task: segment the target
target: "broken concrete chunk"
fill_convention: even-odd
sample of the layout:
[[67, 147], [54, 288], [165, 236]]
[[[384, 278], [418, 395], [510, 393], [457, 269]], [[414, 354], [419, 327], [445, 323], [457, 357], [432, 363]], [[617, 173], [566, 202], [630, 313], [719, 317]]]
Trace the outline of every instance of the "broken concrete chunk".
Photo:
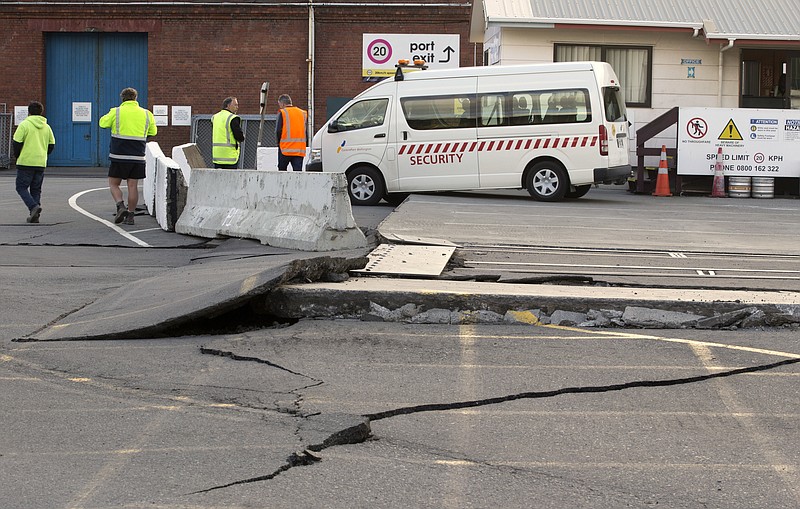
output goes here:
[[434, 308], [420, 313], [410, 318], [410, 322], [416, 324], [451, 324], [451, 310]]
[[687, 313], [678, 312], [647, 308], [633, 306], [629, 306], [625, 308], [622, 318], [626, 326], [648, 328], [684, 328], [696, 326], [697, 321], [705, 318], [704, 316]]
[[457, 314], [456, 319], [458, 320], [451, 323], [468, 324], [493, 324], [502, 323], [505, 318], [501, 315], [492, 311], [482, 310], [477, 310], [475, 311], [463, 311]]
[[569, 311], [557, 310], [550, 316], [550, 323], [555, 325], [570, 326], [576, 326], [581, 323], [587, 321], [587, 314]]
[[729, 327], [738, 325], [743, 320], [759, 311], [758, 308], [750, 307], [721, 314], [699, 320], [698, 321], [696, 326], [700, 329], [707, 329]]

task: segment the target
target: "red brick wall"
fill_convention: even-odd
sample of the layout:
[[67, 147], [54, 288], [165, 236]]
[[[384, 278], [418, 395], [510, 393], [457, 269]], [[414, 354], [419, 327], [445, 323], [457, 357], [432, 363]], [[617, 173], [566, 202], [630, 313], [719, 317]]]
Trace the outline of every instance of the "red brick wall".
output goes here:
[[[46, 31], [131, 31], [148, 33], [148, 109], [157, 104], [192, 106], [192, 114], [210, 114], [218, 111], [225, 96], [237, 96], [241, 114], [259, 114], [259, 88], [264, 80], [271, 82], [266, 113], [275, 113], [277, 96], [289, 93], [297, 106], [308, 108], [308, 9], [304, 6], [273, 6], [263, 3], [246, 7], [200, 5], [189, 7], [59, 5], [0, 6], [0, 22], [4, 27], [4, 36], [0, 41], [0, 64], [4, 78], [0, 80], [0, 103], [6, 102], [10, 110], [16, 105], [27, 105], [30, 100], [45, 98], [45, 72], [44, 41]], [[461, 66], [473, 64], [473, 45], [468, 42], [470, 9], [463, 4], [459, 7], [365, 7], [317, 7], [315, 11], [316, 27], [315, 131], [324, 121], [327, 97], [352, 97], [371, 85], [361, 79], [362, 33], [410, 33], [461, 34]], [[190, 127], [160, 126], [157, 140], [166, 154], [170, 155], [172, 147], [190, 141]], [[408, 3], [442, 3], [435, 0], [416, 0]], [[391, 3], [378, 0], [376, 4]]]

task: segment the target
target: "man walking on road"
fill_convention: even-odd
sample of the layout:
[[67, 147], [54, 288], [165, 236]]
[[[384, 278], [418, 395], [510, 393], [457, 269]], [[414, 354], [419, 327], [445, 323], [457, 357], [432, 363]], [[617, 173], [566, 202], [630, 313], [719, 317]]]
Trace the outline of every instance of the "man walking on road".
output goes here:
[[279, 97], [278, 102], [280, 108], [276, 128], [276, 136], [279, 141], [278, 166], [278, 171], [286, 171], [290, 162], [294, 171], [302, 171], [303, 160], [306, 154], [307, 142], [307, 112], [292, 105], [292, 99], [288, 94], [284, 94]]
[[[108, 173], [108, 180], [112, 196], [116, 203], [115, 223], [134, 224], [134, 216], [138, 200], [138, 180], [145, 178], [145, 151], [147, 138], [156, 135], [157, 131], [154, 115], [150, 111], [140, 107], [137, 101], [138, 93], [134, 88], [124, 88], [120, 95], [122, 103], [100, 118], [99, 124], [101, 128], [111, 128], [110, 154], [110, 165]], [[128, 204], [126, 209], [120, 185], [123, 179], [126, 180], [128, 192]]]
[[245, 138], [241, 126], [241, 118], [237, 115], [238, 109], [238, 99], [234, 97], [228, 97], [223, 100], [222, 110], [212, 116], [211, 120], [212, 126], [212, 161], [215, 168], [226, 169], [237, 169], [241, 145]]
[[41, 202], [41, 192], [48, 155], [53, 151], [55, 144], [54, 135], [43, 114], [44, 108], [40, 102], [34, 101], [28, 105], [28, 117], [20, 123], [13, 137], [13, 148], [16, 159], [17, 174], [16, 179], [16, 191], [29, 209], [29, 217], [25, 220], [29, 223], [39, 223], [39, 218], [42, 211]]

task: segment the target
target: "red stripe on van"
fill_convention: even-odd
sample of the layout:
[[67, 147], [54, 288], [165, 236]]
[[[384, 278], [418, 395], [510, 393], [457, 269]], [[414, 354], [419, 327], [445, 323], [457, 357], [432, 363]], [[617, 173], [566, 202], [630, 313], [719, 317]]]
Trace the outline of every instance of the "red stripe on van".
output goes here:
[[515, 145], [515, 150], [519, 150], [521, 147], [523, 140], [518, 140], [516, 146]]
[[472, 152], [474, 151], [478, 143], [479, 142], [475, 141], [470, 145], [469, 151]]
[[428, 146], [427, 144], [427, 148], [425, 152], [426, 154], [430, 153], [434, 146], [433, 144], [429, 144]]
[[442, 145], [440, 142], [439, 144], [437, 144], [433, 150], [434, 153], [438, 153]]
[[532, 143], [532, 141], [533, 140], [530, 139], [526, 140], [525, 148], [526, 150], [529, 149]]
[[422, 152], [425, 147], [425, 145], [424, 144], [420, 144], [417, 149], [416, 154], [418, 154], [422, 153]]
[[511, 150], [512, 146], [513, 146], [514, 142], [513, 140], [508, 140], [505, 150]]
[[542, 148], [548, 148], [550, 141], [549, 137], [548, 139], [545, 139], [545, 142]]
[[485, 142], [480, 142], [480, 144], [478, 148], [478, 151], [483, 151], [485, 144]]
[[[495, 141], [490, 141], [486, 149], [487, 151], [491, 151], [493, 146], [494, 146]], [[482, 146], [481, 148], [483, 148]]]
[[598, 138], [597, 136], [593, 136], [591, 140], [591, 145], [592, 147], [596, 146]]
[[570, 139], [565, 137], [562, 143], [562, 148], [568, 147]]
[[538, 149], [541, 143], [541, 139], [539, 138], [538, 140], [537, 138], [534, 146], [534, 149]]
[[579, 140], [578, 136], [573, 139], [572, 145], [571, 145], [573, 148], [576, 147]]
[[403, 155], [406, 148], [406, 145], [401, 145], [400, 149], [398, 153], [398, 155]]

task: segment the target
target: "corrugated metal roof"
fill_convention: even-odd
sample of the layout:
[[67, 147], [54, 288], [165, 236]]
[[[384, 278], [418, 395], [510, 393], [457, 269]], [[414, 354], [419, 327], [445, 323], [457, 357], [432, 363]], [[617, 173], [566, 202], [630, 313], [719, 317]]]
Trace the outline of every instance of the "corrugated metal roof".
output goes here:
[[487, 24], [516, 25], [580, 24], [592, 25], [704, 28], [706, 37], [714, 39], [800, 40], [800, 0], [560, 0], [482, 0]]

